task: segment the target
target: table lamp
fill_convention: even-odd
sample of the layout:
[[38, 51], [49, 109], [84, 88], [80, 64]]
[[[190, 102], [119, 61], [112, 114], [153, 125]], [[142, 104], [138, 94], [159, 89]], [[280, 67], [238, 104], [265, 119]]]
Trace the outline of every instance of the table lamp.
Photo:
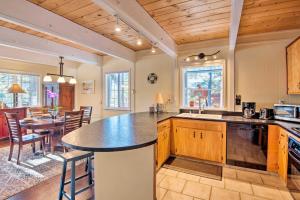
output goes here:
[[25, 93], [25, 92], [21, 87], [19, 84], [15, 83], [8, 89], [8, 93], [12, 93], [13, 95], [13, 105], [14, 107], [18, 107], [18, 94], [21, 93]]
[[156, 100], [155, 98], [156, 102], [156, 110], [158, 113], [163, 112], [163, 107], [164, 101], [161, 93], [158, 93], [156, 96]]

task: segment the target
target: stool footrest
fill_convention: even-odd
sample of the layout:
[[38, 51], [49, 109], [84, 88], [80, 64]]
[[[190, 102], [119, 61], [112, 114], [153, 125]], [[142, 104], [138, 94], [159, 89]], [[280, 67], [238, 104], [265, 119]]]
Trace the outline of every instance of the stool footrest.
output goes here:
[[[76, 181], [85, 177], [89, 175], [90, 174], [84, 174], [84, 175], [76, 177], [75, 180]], [[71, 183], [71, 180], [69, 180], [65, 182], [64, 185], [67, 185]]]

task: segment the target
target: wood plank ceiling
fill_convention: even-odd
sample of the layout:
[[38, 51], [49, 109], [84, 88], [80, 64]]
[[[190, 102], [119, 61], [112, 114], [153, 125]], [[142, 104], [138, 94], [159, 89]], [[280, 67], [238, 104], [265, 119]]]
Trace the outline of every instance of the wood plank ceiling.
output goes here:
[[262, 33], [277, 31], [293, 29], [300, 29], [300, 0], [245, 0], [244, 3], [240, 25], [239, 31], [239, 35], [244, 35]]
[[149, 15], [153, 17], [164, 30], [179, 44], [194, 42], [212, 39], [224, 38], [228, 38], [229, 32], [230, 15], [231, 5], [231, 0], [137, 0], [143, 8], [147, 11]]
[[102, 9], [91, 0], [26, 0], [39, 6], [82, 26], [87, 28], [115, 41], [120, 43], [125, 46], [131, 49], [136, 51], [146, 49], [150, 49], [151, 45], [147, 39], [141, 36], [144, 43], [140, 46], [136, 44], [137, 38], [140, 37], [139, 33], [134, 30], [121, 21], [120, 22], [120, 26], [122, 27], [122, 31], [118, 33], [115, 30], [116, 18], [108, 13]]
[[[221, 38], [228, 38], [230, 25], [231, 0], [136, 0], [158, 23], [175, 41], [177, 44], [181, 44]], [[105, 11], [97, 5], [91, 0], [26, 0], [37, 5], [80, 25], [105, 36], [127, 47], [136, 51], [145, 49], [149, 49], [151, 45], [147, 39], [143, 38], [143, 45], [140, 46], [135, 43], [140, 34], [120, 21], [122, 29], [120, 33], [115, 33], [116, 18]], [[239, 35], [244, 35], [300, 28], [300, 0], [244, 0], [244, 4], [239, 31]], [[0, 21], [0, 25], [23, 32], [90, 52], [100, 54], [92, 50], [54, 37], [3, 21]]]

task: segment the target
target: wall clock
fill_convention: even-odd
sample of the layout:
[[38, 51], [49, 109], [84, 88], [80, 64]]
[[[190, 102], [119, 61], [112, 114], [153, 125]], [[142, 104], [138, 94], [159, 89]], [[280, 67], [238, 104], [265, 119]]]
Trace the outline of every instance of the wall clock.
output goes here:
[[149, 74], [147, 79], [150, 84], [155, 84], [157, 81], [158, 77], [155, 73], [151, 73]]

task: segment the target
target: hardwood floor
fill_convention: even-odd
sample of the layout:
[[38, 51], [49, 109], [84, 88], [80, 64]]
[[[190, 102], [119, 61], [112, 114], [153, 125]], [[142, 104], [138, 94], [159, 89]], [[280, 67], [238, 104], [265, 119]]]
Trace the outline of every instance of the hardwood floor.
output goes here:
[[[21, 192], [7, 199], [10, 200], [53, 200], [58, 198], [58, 195], [60, 183], [60, 175], [58, 175], [39, 184]], [[76, 196], [76, 200], [92, 200], [94, 199], [93, 192], [94, 194], [93, 189], [90, 189]], [[76, 186], [77, 190], [87, 185], [87, 179], [84, 178], [83, 180], [77, 181]], [[76, 168], [77, 172], [82, 173], [84, 172], [84, 165], [81, 165]], [[69, 188], [70, 187], [66, 186], [66, 191], [69, 192]], [[68, 178], [69, 177], [69, 173], [68, 172], [67, 177]]]

